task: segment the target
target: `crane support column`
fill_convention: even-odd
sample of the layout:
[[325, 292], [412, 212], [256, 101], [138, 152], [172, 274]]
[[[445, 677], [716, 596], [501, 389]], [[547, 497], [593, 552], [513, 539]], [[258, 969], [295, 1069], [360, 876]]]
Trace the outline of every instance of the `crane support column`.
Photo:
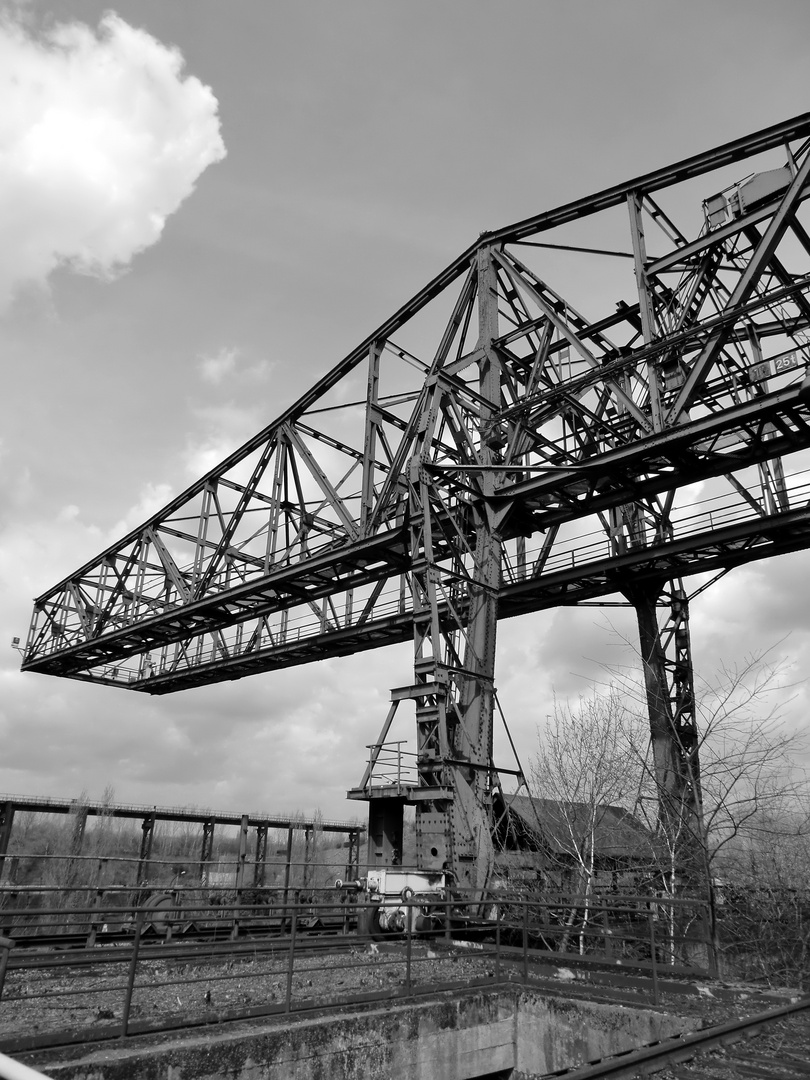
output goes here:
[[485, 888], [493, 867], [491, 828], [492, 728], [497, 600], [501, 574], [501, 542], [495, 527], [499, 519], [490, 503], [496, 484], [500, 432], [493, 420], [500, 406], [500, 363], [492, 343], [497, 337], [497, 272], [490, 247], [478, 250], [476, 264], [478, 327], [476, 404], [464, 416], [465, 427], [456, 429], [460, 454], [468, 446], [478, 494], [466, 503], [472, 548], [469, 557], [458, 556], [450, 569], [438, 569], [441, 550], [446, 541], [446, 508], [451, 496], [442, 501], [429, 464], [433, 438], [444, 392], [439, 376], [429, 388], [422, 416], [419, 451], [411, 461], [413, 598], [415, 646], [415, 683], [408, 693], [415, 698], [417, 712], [419, 792], [416, 801], [417, 860], [420, 869], [450, 871], [456, 887], [479, 892]]
[[[674, 870], [690, 888], [702, 892], [706, 890], [704, 828], [702, 816], [697, 728], [689, 624], [688, 599], [681, 580], [673, 580], [662, 589], [659, 584], [634, 586], [626, 592], [635, 609], [638, 623], [640, 648], [649, 718], [655, 783], [659, 812], [659, 820]], [[658, 624], [661, 609], [667, 613], [663, 626]]]
[[490, 248], [481, 248], [478, 253], [479, 377], [480, 408], [479, 455], [483, 466], [479, 482], [482, 498], [474, 505], [475, 545], [472, 574], [468, 587], [469, 604], [463, 672], [459, 682], [459, 723], [456, 753], [460, 763], [456, 771], [456, 815], [463, 818], [465, 827], [456, 833], [466, 839], [457, 856], [460, 865], [469, 862], [476, 870], [463, 866], [463, 883], [481, 890], [485, 887], [494, 865], [491, 831], [493, 768], [493, 717], [498, 597], [501, 581], [502, 541], [497, 527], [504, 511], [495, 512], [492, 501], [501, 475], [494, 468], [501, 463], [500, 452], [507, 439], [495, 418], [501, 404], [501, 369], [493, 343], [498, 336], [497, 275]]

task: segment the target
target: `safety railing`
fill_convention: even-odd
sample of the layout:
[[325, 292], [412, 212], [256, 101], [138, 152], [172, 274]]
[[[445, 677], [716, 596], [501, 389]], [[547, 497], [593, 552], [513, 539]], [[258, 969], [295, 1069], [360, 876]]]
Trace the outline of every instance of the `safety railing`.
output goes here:
[[[748, 499], [737, 490], [724, 491], [694, 504], [675, 506], [670, 514], [678, 538], [716, 529], [756, 518], [759, 513], [778, 514], [778, 510], [805, 506], [810, 495], [810, 482], [806, 469], [785, 476], [785, 507], [769, 506], [770, 497], [759, 481], [754, 481]], [[360, 602], [371, 597], [372, 585], [355, 590], [342, 608], [339, 602], [319, 613], [306, 606], [276, 612], [264, 617], [252, 632], [254, 648], [302, 642], [327, 631], [352, 627]], [[603, 528], [590, 529], [587, 520], [570, 526], [570, 536], [558, 535], [553, 551], [543, 564], [544, 573], [581, 568], [620, 554], [621, 537], [608, 537]], [[132, 682], [184, 668], [188, 661], [183, 647], [173, 643], [142, 657], [134, 664], [122, 661], [96, 669], [99, 677], [122, 683]], [[193, 653], [193, 663], [212, 662], [233, 649], [239, 656], [244, 625], [217, 632], [216, 640], [199, 639]], [[378, 619], [411, 611], [411, 599], [401, 591], [399, 583], [390, 583], [374, 601], [374, 618]], [[522, 578], [541, 555], [542, 546], [531, 544], [525, 548], [518, 568], [506, 560], [505, 581]], [[156, 576], [153, 595], [146, 589], [143, 595], [151, 614], [156, 611], [165, 582], [161, 574]], [[38, 643], [40, 655], [59, 651], [65, 644], [63, 634]], [[74, 617], [66, 631], [83, 639], [78, 617]], [[139, 613], [132, 607], [127, 618], [134, 621]], [[644, 543], [656, 543], [655, 538], [649, 534]], [[324, 551], [334, 545], [330, 540], [324, 546]]]
[[400, 787], [415, 786], [418, 782], [417, 756], [415, 752], [404, 749], [408, 744], [407, 739], [367, 745], [366, 749], [371, 751], [367, 760], [368, 770], [367, 787]]
[[[659, 1001], [661, 978], [705, 971], [712, 964], [701, 904], [626, 896], [607, 902], [562, 896], [547, 898], [494, 894], [483, 902], [436, 894], [371, 903], [360, 894], [332, 889], [281, 898], [275, 890], [255, 891], [234, 905], [218, 906], [187, 891], [115, 910], [115, 928], [97, 906], [43, 909], [38, 914], [48, 933], [33, 933], [30, 922], [18, 924], [0, 940], [0, 1049], [11, 1054], [83, 1039], [90, 1041], [255, 1017], [272, 1017], [354, 1003], [412, 997], [437, 991], [513, 983], [528, 984], [549, 976], [549, 963], [587, 967], [607, 963], [613, 972], [626, 967], [649, 979], [653, 1001]], [[386, 933], [382, 913], [398, 908], [399, 933]], [[29, 910], [5, 909], [4, 921], [31, 914]]]
[[[726, 491], [694, 504], [674, 507], [670, 516], [678, 539], [757, 519], [758, 514], [777, 515], [781, 509], [803, 507], [810, 496], [810, 484], [806, 470], [786, 476], [785, 498], [787, 505], [780, 508], [769, 504], [770, 497], [760, 483], [754, 483], [750, 496], [758, 506], [753, 506], [738, 490]], [[538, 559], [542, 559], [543, 574], [583, 569], [621, 554], [628, 537], [606, 535], [604, 528], [591, 529], [589, 520], [569, 524], [570, 535], [559, 534], [547, 559], [542, 554], [542, 545], [529, 544], [515, 564], [507, 554], [504, 569], [505, 583], [524, 579]], [[361, 587], [342, 603], [338, 600], [326, 610], [316, 612], [308, 605], [267, 614], [252, 631], [253, 648], [292, 645], [309, 640], [327, 631], [351, 628], [354, 624], [354, 614], [372, 594], [372, 586]], [[174, 644], [157, 648], [134, 663], [124, 660], [94, 669], [97, 677], [125, 684], [184, 669], [190, 664], [211, 663], [234, 650], [234, 655], [240, 655], [244, 624], [219, 631], [213, 640], [199, 636], [190, 659], [181, 645]], [[398, 582], [387, 585], [373, 603], [375, 620], [411, 612], [411, 599]], [[42, 656], [64, 648], [64, 639], [58, 636], [49, 641], [42, 640], [37, 647]], [[666, 538], [647, 534], [644, 544], [653, 544]], [[76, 620], [69, 630], [84, 639]], [[128, 618], [135, 619], [138, 613], [132, 608]], [[155, 587], [164, 588], [162, 575]], [[152, 606], [160, 598], [154, 597], [148, 601]]]

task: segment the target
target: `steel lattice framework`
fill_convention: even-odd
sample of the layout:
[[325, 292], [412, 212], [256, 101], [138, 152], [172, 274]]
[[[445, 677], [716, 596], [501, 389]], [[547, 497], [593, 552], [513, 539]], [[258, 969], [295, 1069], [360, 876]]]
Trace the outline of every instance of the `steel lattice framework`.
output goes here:
[[459, 884], [483, 885], [490, 862], [487, 820], [493, 784], [492, 721], [497, 619], [622, 592], [637, 610], [663, 813], [700, 814], [685, 577], [803, 548], [810, 544], [810, 383], [805, 374], [810, 338], [810, 237], [801, 219], [810, 171], [810, 113], [481, 237], [274, 422], [139, 528], [37, 599], [22, 668], [158, 694], [413, 639], [414, 683], [394, 693], [417, 702], [418, 783], [407, 797], [416, 804], [419, 859], [425, 870], [449, 866]]

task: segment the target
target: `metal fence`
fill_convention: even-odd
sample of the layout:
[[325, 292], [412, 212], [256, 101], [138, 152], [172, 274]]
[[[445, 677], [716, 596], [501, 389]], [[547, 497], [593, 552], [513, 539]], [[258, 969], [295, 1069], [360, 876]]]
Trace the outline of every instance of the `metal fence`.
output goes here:
[[238, 903], [218, 904], [194, 890], [174, 890], [126, 907], [115, 907], [113, 925], [103, 904], [66, 908], [55, 905], [38, 909], [4, 907], [0, 943], [0, 1050], [12, 1052], [258, 1017], [270, 1017], [386, 999], [405, 998], [455, 988], [529, 982], [549, 975], [549, 962], [583, 970], [609, 962], [611, 969], [628, 968], [649, 979], [653, 1000], [658, 1001], [660, 978], [705, 973], [713, 966], [702, 905], [643, 897], [618, 897], [607, 903], [562, 896], [544, 899], [499, 894], [482, 901], [418, 896], [401, 902], [406, 929], [398, 935], [381, 933], [373, 915], [379, 906], [361, 901], [357, 894], [322, 891], [285, 897], [276, 890], [253, 890]]

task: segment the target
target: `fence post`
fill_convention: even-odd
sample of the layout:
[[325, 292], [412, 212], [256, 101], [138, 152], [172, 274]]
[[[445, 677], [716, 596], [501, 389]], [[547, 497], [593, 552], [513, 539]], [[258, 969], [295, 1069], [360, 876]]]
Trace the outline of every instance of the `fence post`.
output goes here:
[[496, 981], [500, 981], [501, 969], [501, 933], [500, 910], [499, 905], [496, 903], [494, 907], [496, 923], [496, 954], [495, 973]]
[[[346, 936], [349, 932], [349, 911], [350, 895], [347, 891], [340, 894], [340, 900], [342, 916], [342, 934]], [[351, 899], [355, 899], [354, 894], [351, 894]]]
[[14, 947], [15, 943], [14, 939], [2, 936], [0, 936], [0, 1000], [2, 1000], [2, 995], [10, 950]]
[[98, 864], [96, 874], [95, 897], [92, 903], [92, 910], [90, 914], [90, 923], [86, 943], [87, 947], [91, 947], [95, 945], [99, 926], [99, 916], [105, 891], [102, 881], [103, 871], [106, 866], [108, 860], [105, 858], [100, 858]]
[[603, 931], [604, 953], [609, 958], [614, 957], [614, 951], [613, 942], [609, 925], [608, 910], [607, 905], [602, 903], [602, 921]]
[[649, 936], [651, 955], [653, 990], [653, 997], [655, 1005], [660, 1004], [660, 997], [658, 981], [655, 932], [653, 915], [651, 911], [648, 916]]
[[288, 829], [285, 862], [285, 871], [283, 893], [284, 906], [281, 926], [282, 932], [286, 927], [289, 914], [287, 907], [289, 896], [289, 892], [291, 877], [291, 867], [293, 848], [293, 827], [291, 824]]
[[136, 920], [131, 958], [128, 972], [124, 1003], [122, 1011], [121, 1032], [121, 1038], [125, 1037], [128, 1032], [128, 1026], [132, 999], [142, 931], [144, 919], [144, 912], [141, 908], [136, 914]]
[[528, 899], [524, 897], [523, 906], [523, 976], [524, 984], [528, 983]]
[[[714, 915], [714, 906], [711, 901], [706, 903], [706, 916], [705, 923], [706, 927], [708, 970], [710, 977], [716, 979], [719, 973], [718, 954], [718, 939], [716, 922]], [[796, 938], [801, 941], [801, 936]]]
[[406, 993], [410, 995], [411, 989], [411, 971], [412, 949], [412, 920], [414, 909], [412, 903], [406, 902], [406, 925], [407, 929], [406, 940], [406, 974], [405, 985]]
[[289, 1013], [291, 1009], [292, 989], [294, 966], [294, 956], [296, 937], [298, 906], [297, 899], [293, 908], [290, 926], [290, 942], [288, 958], [288, 965], [285, 1008], [285, 1012]]

